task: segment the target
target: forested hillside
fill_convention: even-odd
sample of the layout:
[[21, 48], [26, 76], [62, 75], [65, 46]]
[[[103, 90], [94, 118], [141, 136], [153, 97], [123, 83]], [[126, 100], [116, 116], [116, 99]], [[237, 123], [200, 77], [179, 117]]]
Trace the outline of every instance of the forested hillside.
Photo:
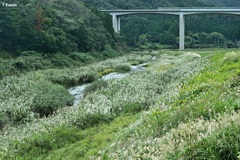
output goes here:
[[[101, 9], [114, 9], [147, 8], [170, 7], [219, 7], [228, 6], [235, 7], [240, 6], [240, 2], [236, 1], [216, 0], [212, 1], [208, 0], [184, 0], [180, 1], [164, 0], [159, 1], [155, 0], [118, 0], [114, 1], [110, 0], [72, 0], [68, 1], [56, 0], [49, 1], [45, 0], [38, 1], [22, 0], [13, 0], [7, 3], [16, 3], [18, 7], [7, 7], [0, 4], [0, 50], [4, 50], [9, 52], [18, 53], [18, 56], [22, 51], [31, 50], [46, 53], [57, 53], [55, 52], [69, 53], [73, 51], [79, 51], [83, 52], [96, 51], [100, 52], [107, 46], [114, 46], [114, 36], [110, 16], [99, 11], [92, 6]], [[230, 47], [235, 46], [236, 42], [240, 40], [240, 20], [237, 16], [221, 15], [199, 15], [195, 16], [190, 16], [186, 17], [186, 47], [204, 47], [219, 46]], [[165, 15], [143, 15], [139, 16], [127, 16], [122, 18], [122, 26], [121, 35], [128, 45], [133, 46], [143, 46], [149, 43], [154, 43], [164, 45], [169, 45], [177, 48], [178, 44], [178, 17]]]
[[[216, 46], [229, 47], [236, 47], [236, 43], [240, 38], [240, 19], [238, 16], [220, 15], [213, 15], [205, 14], [207, 15], [186, 16], [186, 47], [212, 47]], [[169, 45], [177, 48], [178, 44], [178, 35], [179, 31], [178, 26], [179, 17], [164, 15], [155, 15], [151, 15], [131, 16], [126, 16], [122, 18], [122, 26], [121, 35], [129, 45], [134, 46], [138, 46], [145, 45], [148, 43], [155, 43], [165, 45]], [[83, 0], [83, 1], [100, 9], [142, 9], [155, 9], [159, 7], [226, 7], [235, 7], [240, 6], [239, 1], [233, 0], [234, 1], [218, 0], [211, 1], [209, 0], [184, 0], [180, 1], [166, 0], [156, 1], [158, 0], [119, 0], [115, 1], [107, 0]]]
[[[161, 49], [165, 47], [178, 48], [179, 17], [167, 15], [142, 15], [122, 17], [121, 34], [113, 32], [111, 16], [96, 9], [133, 8], [182, 7], [226, 6], [235, 5], [229, 1], [191, 0], [86, 0], [41, 0], [10, 0], [6, 2], [0, 2], [0, 160], [30, 160], [34, 159], [67, 160], [133, 160], [137, 159], [176, 160], [200, 160], [204, 159], [215, 160], [236, 160], [240, 158], [240, 50], [235, 48], [227, 49], [227, 47], [234, 47], [240, 38], [240, 20], [238, 16], [222, 15], [204, 15], [186, 16], [186, 47], [226, 47], [210, 49], [194, 49], [185, 51]], [[125, 46], [126, 42], [132, 47]], [[142, 50], [137, 47], [146, 48]]]
[[58, 52], [67, 53], [74, 51], [88, 52], [89, 51], [102, 51], [106, 45], [114, 45], [114, 40], [111, 22], [111, 17], [93, 8], [85, 6], [81, 1], [73, 0], [64, 1], [62, 0], [55, 0], [51, 1], [43, 0], [40, 1], [36, 0], [20, 0], [16, 1], [6, 2], [18, 5], [15, 7], [8, 7], [0, 4], [0, 49], [2, 50], [19, 53], [23, 51], [30, 50], [47, 53], [54, 53]]
[[114, 0], [116, 1], [108, 0], [82, 0], [85, 2], [95, 6], [101, 9], [113, 9], [117, 8], [122, 9], [129, 9], [133, 8], [136, 9], [149, 8], [166, 7], [240, 7], [240, 2], [237, 0], [181, 0], [177, 1], [173, 0]]
[[236, 0], [198, 0], [201, 1], [206, 4], [209, 5], [217, 6], [226, 7], [240, 7], [240, 1]]
[[169, 0], [114, 0], [116, 1], [108, 0], [82, 0], [86, 3], [88, 3], [97, 7], [101, 9], [135, 9], [150, 8], [155, 9], [159, 7], [172, 7], [177, 6], [181, 7], [186, 6], [192, 7], [193, 6], [205, 6], [205, 4], [195, 0], [183, 0], [179, 1]]

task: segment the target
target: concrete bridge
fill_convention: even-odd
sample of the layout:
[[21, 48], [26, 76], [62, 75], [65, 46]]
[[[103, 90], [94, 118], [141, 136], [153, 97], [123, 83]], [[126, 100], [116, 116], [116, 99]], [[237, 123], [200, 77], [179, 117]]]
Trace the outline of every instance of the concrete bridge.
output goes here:
[[111, 16], [112, 14], [112, 20], [114, 31], [118, 33], [120, 32], [120, 17], [123, 16], [127, 15], [146, 14], [166, 14], [175, 15], [179, 16], [179, 50], [184, 50], [185, 46], [185, 21], [184, 16], [188, 15], [203, 14], [225, 14], [240, 15], [240, 8], [190, 8], [192, 9], [184, 8], [159, 8], [157, 9], [138, 9], [118, 10], [103, 10], [101, 11], [110, 13]]

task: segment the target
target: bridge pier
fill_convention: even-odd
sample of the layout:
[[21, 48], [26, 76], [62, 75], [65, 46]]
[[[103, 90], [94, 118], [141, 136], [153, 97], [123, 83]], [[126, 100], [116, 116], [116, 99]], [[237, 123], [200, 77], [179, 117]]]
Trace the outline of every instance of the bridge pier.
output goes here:
[[185, 48], [185, 21], [183, 12], [180, 12], [179, 17], [179, 50], [184, 50]]
[[[180, 12], [179, 15], [179, 50], [184, 50], [185, 48], [185, 21], [183, 12]], [[118, 16], [115, 14], [111, 14], [112, 16], [112, 20], [113, 28], [115, 33], [119, 33], [120, 31], [120, 26], [121, 22], [120, 20], [120, 16]]]
[[120, 31], [120, 16], [118, 16], [114, 14], [112, 14], [112, 22], [114, 30], [115, 33], [119, 33]]
[[120, 16], [117, 16], [117, 28], [118, 26], [117, 30], [118, 34], [120, 31], [120, 25], [121, 23]]
[[238, 8], [224, 8], [226, 9], [218, 8], [159, 8], [157, 9], [140, 9], [116, 10], [103, 10], [101, 11], [110, 13], [111, 16], [112, 14], [113, 25], [114, 31], [117, 33], [121, 32], [120, 31], [120, 17], [125, 15], [144, 14], [166, 14], [175, 15], [179, 16], [179, 50], [184, 50], [185, 48], [185, 23], [184, 16], [186, 15], [205, 14], [225, 14], [236, 15], [240, 15], [240, 9]]

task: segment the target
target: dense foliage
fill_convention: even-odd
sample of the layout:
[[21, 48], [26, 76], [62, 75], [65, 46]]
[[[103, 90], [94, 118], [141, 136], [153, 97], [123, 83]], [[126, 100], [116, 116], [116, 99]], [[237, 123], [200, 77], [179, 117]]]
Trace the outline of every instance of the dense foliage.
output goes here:
[[[34, 51], [25, 51], [23, 52], [16, 58], [11, 59], [7, 58], [1, 58], [0, 56], [0, 79], [7, 76], [12, 75], [24, 73], [31, 71], [57, 68], [78, 67], [98, 61], [100, 61], [108, 58], [113, 57], [119, 56], [123, 54], [122, 52], [117, 52], [112, 49], [108, 49], [101, 52], [89, 52], [85, 53], [79, 52], [72, 52], [68, 55], [61, 53], [50, 54], [46, 53], [38, 53]], [[7, 52], [6, 55], [10, 55]]]
[[33, 50], [39, 52], [50, 53], [54, 53], [58, 52], [67, 53], [74, 51], [79, 51], [83, 52], [92, 51], [102, 51], [106, 45], [114, 45], [113, 32], [110, 16], [90, 7], [86, 7], [82, 2], [74, 0], [65, 1], [61, 0], [48, 1], [44, 0], [40, 1], [20, 0], [18, 1], [11, 1], [11, 3], [16, 3], [18, 7], [8, 7], [0, 5], [1, 12], [0, 13], [0, 49], [11, 52], [20, 53], [27, 50]]
[[[189, 52], [165, 50], [151, 50], [160, 47], [178, 46], [178, 17], [152, 15], [124, 17], [121, 35], [130, 46], [151, 47], [151, 49], [143, 51], [135, 51], [124, 55], [113, 50], [120, 48], [117, 43], [124, 44], [118, 34], [114, 35], [110, 15], [101, 12], [92, 6], [105, 9], [116, 8], [147, 8], [183, 6], [226, 6], [239, 5], [238, 1], [216, 0], [159, 0], [55, 0], [12, 0], [11, 3], [16, 3], [18, 7], [7, 7], [0, 3], [0, 159], [158, 159], [162, 160], [169, 159], [214, 159], [240, 159], [240, 112], [240, 51], [227, 49], [217, 50], [193, 50]], [[240, 37], [239, 20], [236, 16], [202, 15], [186, 17], [187, 30], [186, 41], [186, 47], [231, 47], [236, 45], [235, 41]], [[79, 85], [86, 87], [77, 105], [75, 95], [69, 93], [70, 87]], [[101, 77], [112, 72], [124, 72], [125, 77], [107, 80]], [[144, 63], [145, 68], [138, 71], [134, 70], [135, 65]]]
[[[202, 47], [206, 48], [207, 47], [219, 46], [224, 47], [234, 47], [240, 39], [240, 28], [239, 30], [240, 19], [238, 16], [230, 15], [211, 15], [208, 14], [204, 15], [186, 16], [186, 36], [191, 36], [186, 38], [186, 41], [190, 42], [185, 47], [192, 47], [197, 48]], [[138, 46], [145, 45], [145, 46], [149, 43], [157, 43], [163, 45], [170, 45], [176, 49], [178, 45], [179, 27], [179, 20], [177, 16], [161, 15], [150, 15], [126, 16], [122, 17], [122, 23], [121, 34], [124, 39], [129, 45], [134, 46]], [[213, 1], [203, 0], [190, 0], [192, 1], [186, 0], [177, 1], [167, 0], [163, 0], [159, 1], [155, 0], [121, 0], [117, 1], [105, 0], [101, 0], [101, 2], [98, 0], [83, 0], [87, 3], [95, 6], [101, 9], [148, 9], [150, 8], [155, 9], [159, 7], [225, 7], [223, 6], [233, 7], [240, 6], [239, 2], [236, 0], [231, 1], [217, 0]], [[210, 37], [206, 36], [202, 36], [203, 41], [199, 41], [199, 37], [191, 37], [194, 33], [196, 35], [204, 33], [209, 34], [215, 33], [213, 32], [217, 32], [223, 35], [224, 39], [219, 45], [218, 41], [209, 41]], [[209, 45], [205, 45], [207, 41]]]

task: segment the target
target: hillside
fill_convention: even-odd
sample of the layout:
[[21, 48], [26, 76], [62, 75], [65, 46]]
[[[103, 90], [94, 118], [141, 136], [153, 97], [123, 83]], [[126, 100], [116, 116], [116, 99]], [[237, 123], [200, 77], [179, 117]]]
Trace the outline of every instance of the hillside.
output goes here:
[[[236, 43], [240, 38], [240, 28], [239, 30], [240, 19], [238, 16], [220, 15], [210, 15], [206, 15], [188, 16], [186, 19], [186, 47], [195, 48], [204, 47], [208, 47], [207, 48], [216, 46], [227, 47], [236, 47]], [[178, 44], [178, 17], [163, 15], [140, 15], [138, 16], [126, 16], [122, 18], [121, 29], [121, 35], [128, 44], [132, 46], [145, 46], [149, 43], [155, 43], [163, 45], [169, 45], [172, 47], [177, 48]], [[176, 1], [166, 0], [168, 1], [143, 0], [139, 1], [133, 0], [117, 1], [103, 0], [99, 1], [95, 0], [84, 0], [84, 2], [94, 6], [100, 9], [136, 9], [142, 9], [164, 7], [226, 7], [235, 7], [240, 6], [238, 1], [228, 1], [220, 0], [210, 1], [194, 0], [190, 1], [188, 0]], [[222, 42], [220, 45], [212, 41], [213, 35], [217, 35], [213, 32], [221, 33], [216, 37], [213, 38], [218, 40]], [[221, 37], [224, 37], [224, 40], [221, 40]], [[152, 48], [156, 48], [156, 46], [152, 46]]]
[[[238, 16], [226, 15], [202, 15], [186, 16], [186, 46], [190, 48], [208, 48], [206, 49], [192, 49], [182, 51], [164, 48], [177, 48], [178, 44], [179, 17], [169, 15], [140, 15], [122, 17], [121, 34], [114, 33], [110, 15], [99, 11], [100, 8], [108, 9], [119, 8], [149, 8], [177, 6], [223, 6], [231, 6], [230, 0], [178, 0], [83, 0], [28, 0], [10, 0], [13, 6], [0, 3], [0, 160], [113, 160], [240, 160], [240, 48], [231, 48], [236, 46], [236, 41], [240, 41], [240, 20]], [[132, 51], [126, 45], [132, 46]]]
[[[203, 3], [207, 4], [208, 5], [212, 5], [218, 7], [240, 7], [240, 1], [236, 0], [202, 0]], [[201, 0], [198, 0], [200, 1], [201, 1]]]
[[206, 4], [197, 1], [195, 0], [184, 0], [180, 1], [166, 0], [127, 0], [118, 0], [114, 1], [110, 0], [83, 0], [84, 2], [92, 5], [95, 6], [100, 9], [117, 9], [115, 8], [122, 9], [143, 9], [141, 8], [151, 9], [149, 8], [155, 9], [159, 7], [172, 7], [177, 6], [181, 7], [196, 6], [203, 6]]
[[57, 53], [55, 52], [69, 53], [75, 51], [87, 52], [92, 51], [102, 51], [106, 45], [114, 46], [114, 41], [113, 32], [111, 24], [111, 17], [100, 12], [95, 9], [85, 6], [81, 1], [73, 0], [66, 1], [58, 0], [49, 1], [45, 0], [38, 1], [36, 0], [18, 0], [20, 1], [10, 1], [18, 7], [9, 7], [0, 5], [0, 46], [0, 50], [3, 50], [20, 54], [22, 51], [31, 50], [47, 53]]
[[179, 1], [169, 0], [114, 0], [116, 1], [108, 0], [83, 0], [84, 2], [92, 5], [95, 6], [100, 9], [144, 9], [142, 8], [147, 9], [153, 8], [152, 9], [160, 7], [240, 7], [240, 2], [237, 0], [183, 0]]

